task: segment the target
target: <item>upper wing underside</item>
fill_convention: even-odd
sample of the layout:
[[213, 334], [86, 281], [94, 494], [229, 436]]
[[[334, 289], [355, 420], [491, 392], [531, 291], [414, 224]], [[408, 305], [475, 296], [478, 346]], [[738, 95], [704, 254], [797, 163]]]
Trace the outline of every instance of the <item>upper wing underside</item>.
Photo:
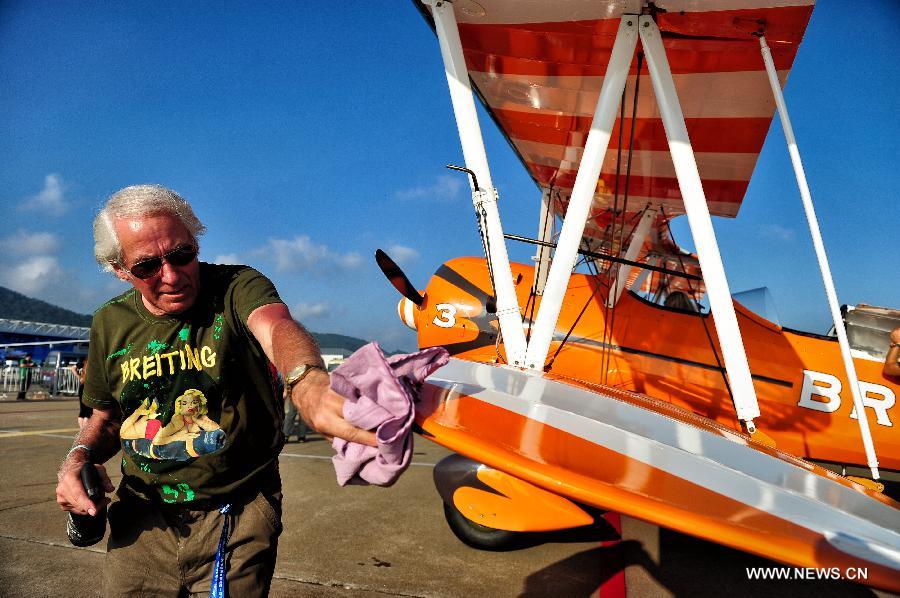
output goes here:
[[[558, 214], [565, 212], [621, 16], [640, 12], [643, 2], [632, 0], [454, 0], [454, 6], [470, 77], [490, 112], [538, 186], [552, 189]], [[757, 35], [764, 32], [783, 86], [811, 15], [814, 0], [657, 0], [654, 9], [675, 82], [711, 215], [736, 217], [775, 111]], [[603, 163], [585, 239], [608, 247], [613, 213], [625, 224], [649, 204], [661, 207], [662, 220], [685, 211], [646, 64], [641, 62], [638, 46], [615, 128]]]

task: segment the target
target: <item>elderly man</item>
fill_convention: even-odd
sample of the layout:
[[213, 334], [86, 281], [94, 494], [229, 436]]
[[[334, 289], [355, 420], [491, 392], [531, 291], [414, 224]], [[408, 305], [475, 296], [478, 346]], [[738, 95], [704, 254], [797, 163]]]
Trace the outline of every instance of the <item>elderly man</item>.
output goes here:
[[[85, 494], [78, 474], [84, 462], [96, 463], [108, 493], [114, 490], [102, 465], [125, 445], [132, 449], [138, 440], [155, 450], [124, 450], [121, 465], [124, 477], [109, 511], [109, 536], [103, 595], [137, 594], [159, 596], [215, 592], [214, 571], [223, 565], [228, 592], [234, 596], [266, 595], [273, 574], [281, 522], [281, 487], [277, 459], [282, 446], [283, 405], [277, 394], [274, 368], [283, 373], [292, 400], [316, 431], [374, 446], [374, 435], [349, 424], [341, 416], [344, 399], [332, 391], [315, 341], [292, 317], [270, 281], [250, 267], [213, 265], [198, 261], [198, 239], [205, 229], [187, 202], [175, 192], [157, 185], [130, 186], [111, 196], [94, 221], [95, 255], [100, 265], [134, 287], [100, 307], [94, 314], [83, 400], [94, 412], [60, 468], [56, 499], [64, 511], [95, 515], [97, 506]], [[141, 440], [120, 432], [121, 423], [140, 419]], [[189, 417], [192, 424], [171, 435], [174, 423]], [[205, 398], [191, 409], [183, 406], [185, 396]]]

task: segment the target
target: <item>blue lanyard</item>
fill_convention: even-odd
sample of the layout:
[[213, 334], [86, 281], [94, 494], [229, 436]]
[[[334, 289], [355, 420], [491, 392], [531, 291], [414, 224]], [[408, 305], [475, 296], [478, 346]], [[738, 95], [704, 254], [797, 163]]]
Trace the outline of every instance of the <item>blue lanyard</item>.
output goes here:
[[232, 505], [228, 503], [220, 509], [220, 513], [225, 514], [222, 532], [219, 542], [217, 550], [209, 598], [226, 598], [227, 593], [225, 563], [227, 539], [228, 539], [229, 523], [228, 513], [230, 512]]

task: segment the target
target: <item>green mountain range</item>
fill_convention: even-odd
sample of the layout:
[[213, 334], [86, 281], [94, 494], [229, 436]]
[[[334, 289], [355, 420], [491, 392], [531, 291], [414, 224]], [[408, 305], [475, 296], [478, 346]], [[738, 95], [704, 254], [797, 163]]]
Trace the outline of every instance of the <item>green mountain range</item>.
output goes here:
[[1, 286], [0, 287], [0, 318], [20, 320], [34, 322], [87, 327], [91, 326], [92, 316], [77, 313], [37, 299], [31, 298]]
[[[92, 316], [77, 313], [19, 293], [7, 288], [0, 286], [0, 318], [46, 323], [87, 327], [91, 325]], [[320, 333], [309, 331], [322, 348], [335, 348], [344, 349], [353, 352], [369, 342], [359, 338], [333, 333]]]

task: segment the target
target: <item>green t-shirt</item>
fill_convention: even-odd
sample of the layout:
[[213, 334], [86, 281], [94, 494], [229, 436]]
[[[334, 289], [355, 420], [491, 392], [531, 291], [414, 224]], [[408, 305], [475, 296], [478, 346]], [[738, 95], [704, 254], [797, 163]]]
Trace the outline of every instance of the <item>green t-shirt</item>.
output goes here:
[[244, 490], [243, 485], [253, 480], [254, 486], [277, 484], [277, 459], [283, 440], [280, 432], [284, 416], [281, 398], [277, 395], [276, 372], [247, 326], [248, 316], [259, 306], [282, 302], [271, 281], [250, 267], [200, 264], [200, 292], [193, 308], [179, 315], [154, 316], [146, 310], [139, 292], [133, 289], [107, 302], [94, 314], [83, 400], [92, 408], [121, 407], [123, 421], [120, 431], [123, 453], [122, 470], [128, 485], [158, 492], [163, 502], [178, 503], [205, 500]]

